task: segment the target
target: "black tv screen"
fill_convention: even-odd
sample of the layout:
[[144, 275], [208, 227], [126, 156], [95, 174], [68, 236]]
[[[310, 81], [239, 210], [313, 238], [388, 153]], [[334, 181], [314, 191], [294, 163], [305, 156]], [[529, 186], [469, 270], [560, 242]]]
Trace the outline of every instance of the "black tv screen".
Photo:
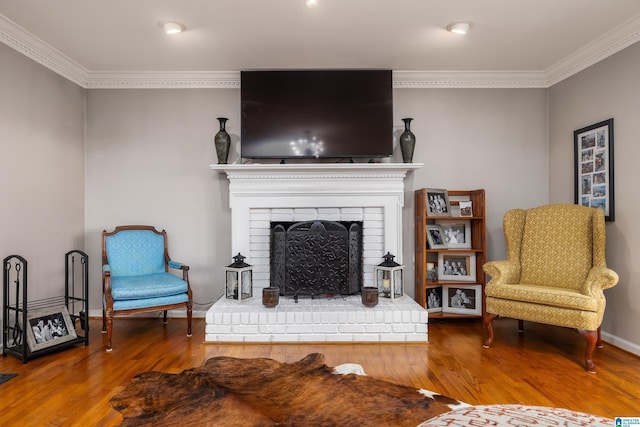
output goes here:
[[279, 71], [241, 71], [241, 157], [246, 158], [377, 158], [391, 156], [393, 149], [392, 71], [388, 70], [283, 70]]

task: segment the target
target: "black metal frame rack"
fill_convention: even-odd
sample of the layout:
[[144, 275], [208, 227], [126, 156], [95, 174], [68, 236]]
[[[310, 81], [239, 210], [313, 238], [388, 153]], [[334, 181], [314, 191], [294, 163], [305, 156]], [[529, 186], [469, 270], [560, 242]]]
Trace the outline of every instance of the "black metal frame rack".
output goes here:
[[[27, 260], [19, 255], [10, 255], [4, 259], [3, 290], [3, 322], [2, 347], [3, 357], [8, 354], [21, 358], [23, 363], [33, 358], [48, 354], [82, 343], [87, 346], [89, 342], [88, 297], [88, 255], [80, 250], [73, 250], [65, 253], [65, 284], [64, 295], [38, 300], [28, 301], [28, 290]], [[29, 313], [62, 306], [66, 307], [76, 333], [76, 338], [35, 351], [31, 351], [27, 337], [27, 332]], [[75, 279], [80, 276], [79, 280]]]

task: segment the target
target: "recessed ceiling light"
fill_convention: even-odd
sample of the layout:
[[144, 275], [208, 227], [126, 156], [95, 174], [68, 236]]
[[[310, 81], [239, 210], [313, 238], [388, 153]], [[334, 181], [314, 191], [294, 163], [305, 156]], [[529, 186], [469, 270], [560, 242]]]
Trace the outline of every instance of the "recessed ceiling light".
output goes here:
[[184, 31], [185, 27], [183, 24], [176, 22], [161, 22], [160, 25], [163, 29], [166, 34], [176, 34], [181, 32]]
[[307, 7], [312, 8], [314, 8], [318, 6], [318, 0], [306, 0], [306, 3]]
[[452, 23], [447, 26], [447, 30], [453, 33], [460, 34], [466, 34], [469, 30], [471, 27], [471, 23], [469, 22], [454, 22], [456, 23]]

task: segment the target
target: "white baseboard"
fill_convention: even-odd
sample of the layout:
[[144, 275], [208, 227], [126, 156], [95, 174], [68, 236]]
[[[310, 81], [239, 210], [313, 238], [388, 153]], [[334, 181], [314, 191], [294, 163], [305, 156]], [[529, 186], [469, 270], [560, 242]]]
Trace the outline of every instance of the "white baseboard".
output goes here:
[[608, 343], [614, 346], [629, 352], [635, 355], [640, 356], [640, 345], [631, 342], [623, 339], [614, 335], [603, 331], [601, 334], [603, 341]]

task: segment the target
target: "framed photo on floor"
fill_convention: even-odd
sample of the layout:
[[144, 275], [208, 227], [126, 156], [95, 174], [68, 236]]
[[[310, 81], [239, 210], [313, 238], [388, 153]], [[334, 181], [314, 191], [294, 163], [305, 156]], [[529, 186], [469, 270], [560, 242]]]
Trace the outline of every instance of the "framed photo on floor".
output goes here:
[[447, 252], [438, 252], [438, 280], [443, 281], [476, 281], [476, 258], [475, 253], [465, 252]]
[[29, 311], [27, 314], [27, 341], [29, 348], [32, 353], [53, 346], [76, 339], [77, 335], [66, 306], [50, 308], [36, 311]]
[[613, 118], [606, 120], [574, 131], [575, 203], [585, 206], [603, 209], [605, 214], [605, 220], [613, 222], [615, 217], [614, 188], [613, 133]]
[[454, 285], [443, 285], [443, 307], [442, 311], [445, 313], [452, 313], [482, 316], [482, 285], [478, 284], [467, 285], [459, 284]]

